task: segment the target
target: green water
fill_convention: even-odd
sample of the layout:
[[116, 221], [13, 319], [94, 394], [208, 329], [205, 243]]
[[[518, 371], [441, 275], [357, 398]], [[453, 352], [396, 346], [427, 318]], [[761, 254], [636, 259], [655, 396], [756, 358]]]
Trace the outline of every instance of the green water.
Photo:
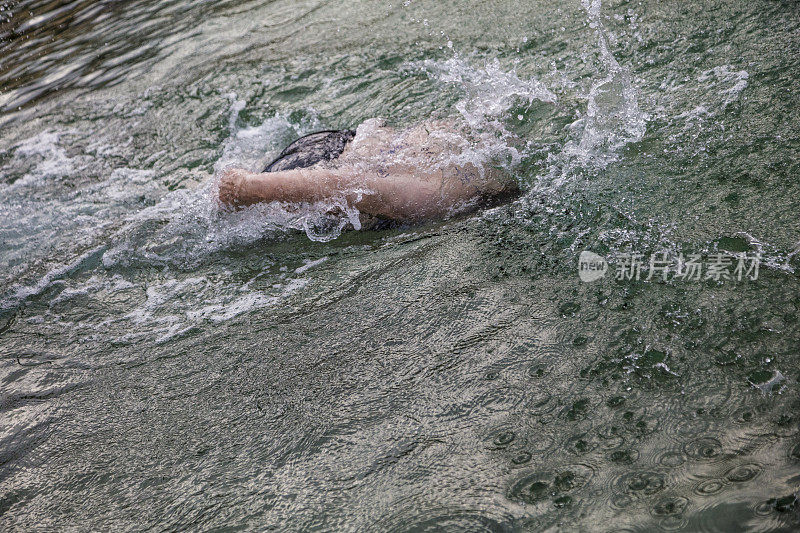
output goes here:
[[[794, 531], [800, 528], [800, 397], [800, 278], [799, 94], [800, 7], [793, 1], [528, 3], [500, 1], [230, 2], [1, 2], [0, 40], [0, 526], [3, 530], [556, 531]], [[351, 127], [377, 115], [400, 127], [436, 117], [461, 117], [474, 126], [476, 154], [490, 158], [498, 133], [512, 132], [523, 140], [514, 174], [526, 192], [509, 204], [455, 219], [382, 231], [346, 231], [328, 243], [310, 240], [299, 217], [268, 205], [240, 213], [219, 213], [212, 201], [214, 173], [231, 164], [256, 169], [298, 135], [325, 127]], [[615, 280], [620, 254], [663, 252], [678, 254], [762, 253], [756, 280]], [[611, 260], [611, 273], [587, 284], [578, 278], [578, 255], [588, 249]]]

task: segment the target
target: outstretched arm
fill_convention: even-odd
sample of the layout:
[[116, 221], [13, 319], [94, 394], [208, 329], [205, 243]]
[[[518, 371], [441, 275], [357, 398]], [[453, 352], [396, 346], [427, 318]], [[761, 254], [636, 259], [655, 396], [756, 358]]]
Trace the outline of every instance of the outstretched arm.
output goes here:
[[507, 194], [515, 189], [494, 170], [488, 169], [483, 173], [471, 165], [428, 171], [420, 171], [409, 168], [395, 168], [382, 172], [349, 168], [324, 169], [320, 168], [299, 169], [272, 173], [254, 173], [239, 169], [229, 170], [221, 177], [219, 195], [222, 204], [237, 207], [263, 202], [280, 201], [294, 203], [321, 201], [335, 197], [344, 197], [350, 205], [364, 213], [395, 220], [415, 220], [445, 217], [455, 210], [477, 203], [481, 199]]

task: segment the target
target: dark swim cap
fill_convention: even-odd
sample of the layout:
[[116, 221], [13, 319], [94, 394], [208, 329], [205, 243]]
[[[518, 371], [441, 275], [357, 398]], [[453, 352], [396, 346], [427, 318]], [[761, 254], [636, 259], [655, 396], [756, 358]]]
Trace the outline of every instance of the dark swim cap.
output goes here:
[[263, 172], [275, 172], [309, 167], [321, 161], [330, 161], [339, 157], [347, 145], [355, 136], [355, 130], [326, 130], [303, 136], [292, 143], [282, 151], [274, 161], [267, 165]]

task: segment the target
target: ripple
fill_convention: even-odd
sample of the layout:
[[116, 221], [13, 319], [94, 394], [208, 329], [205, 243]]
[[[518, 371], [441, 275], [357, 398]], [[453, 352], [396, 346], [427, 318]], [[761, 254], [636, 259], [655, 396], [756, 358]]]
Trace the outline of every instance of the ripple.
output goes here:
[[651, 509], [651, 514], [656, 517], [669, 516], [675, 516], [682, 515], [688, 506], [690, 501], [686, 498], [678, 496], [665, 496], [657, 501], [655, 505]]
[[747, 463], [731, 468], [723, 475], [728, 481], [736, 483], [743, 483], [752, 480], [760, 474], [763, 468], [760, 464], [754, 463]]
[[562, 417], [569, 421], [584, 420], [589, 417], [591, 405], [588, 399], [582, 398], [575, 401], [572, 405], [565, 407], [561, 414]]
[[796, 461], [800, 461], [800, 442], [798, 442], [791, 448], [789, 452], [789, 456], [792, 460]]
[[800, 429], [797, 418], [787, 413], [783, 413], [771, 420], [770, 431], [774, 434], [782, 438], [790, 437], [796, 435]]
[[514, 431], [507, 429], [501, 429], [492, 433], [490, 437], [491, 442], [494, 447], [499, 448], [504, 448], [508, 446], [515, 441], [516, 435]]
[[708, 430], [710, 426], [709, 420], [704, 418], [699, 417], [693, 414], [680, 413], [676, 416], [671, 417], [665, 427], [665, 432], [678, 441], [683, 441], [696, 435], [704, 432]]
[[735, 411], [732, 416], [733, 421], [738, 424], [749, 424], [754, 421], [758, 420], [758, 415], [754, 409], [748, 408], [740, 408]]
[[525, 407], [526, 411], [531, 414], [543, 414], [549, 412], [551, 409], [550, 403], [552, 399], [552, 394], [546, 390], [542, 389], [533, 392], [529, 394], [526, 400]]
[[686, 457], [684, 453], [680, 450], [670, 450], [663, 453], [656, 458], [656, 462], [661, 465], [666, 467], [673, 468], [677, 467], [685, 463]]
[[554, 504], [559, 508], [569, 504], [573, 500], [566, 495], [577, 491], [586, 486], [594, 475], [594, 470], [585, 464], [571, 464], [563, 467], [555, 472], [533, 472], [525, 474], [511, 484], [507, 494], [509, 499], [529, 504], [534, 504], [553, 497]]
[[609, 424], [598, 428], [596, 433], [600, 440], [598, 443], [600, 447], [607, 450], [619, 448], [625, 444], [625, 439], [623, 436], [623, 429], [613, 424]]
[[682, 515], [673, 515], [664, 517], [658, 522], [658, 527], [663, 530], [668, 531], [685, 531], [688, 522], [687, 518]]
[[634, 449], [623, 449], [621, 450], [616, 450], [611, 453], [609, 457], [611, 461], [620, 464], [631, 464], [639, 459], [639, 451]]
[[715, 479], [709, 479], [699, 483], [693, 488], [693, 492], [698, 495], [703, 496], [708, 496], [716, 494], [720, 492], [724, 489], [726, 485], [723, 480]]
[[606, 401], [606, 405], [611, 408], [621, 407], [626, 401], [626, 398], [622, 396], [613, 396]]
[[580, 490], [588, 484], [594, 475], [594, 469], [584, 464], [572, 464], [563, 467], [555, 477], [554, 482], [554, 487], [560, 492], [567, 492]]
[[795, 494], [790, 494], [783, 497], [770, 499], [766, 503], [775, 511], [779, 513], [788, 513], [792, 511], [797, 507], [798, 499]]
[[774, 512], [774, 508], [769, 501], [762, 501], [754, 506], [753, 511], [756, 516], [763, 517], [767, 517], [771, 516]]
[[514, 465], [523, 465], [528, 463], [532, 458], [532, 453], [525, 451], [521, 451], [512, 458], [511, 461]]
[[433, 531], [445, 533], [451, 532], [455, 533], [465, 531], [480, 533], [500, 533], [512, 530], [511, 522], [502, 521], [482, 514], [476, 511], [452, 511], [442, 515], [426, 518], [412, 524], [391, 529], [394, 532], [418, 532]]
[[612, 494], [610, 501], [612, 507], [619, 509], [626, 509], [636, 502], [636, 498], [630, 494], [626, 493], [619, 494]]
[[690, 458], [698, 460], [712, 460], [717, 458], [722, 452], [722, 445], [716, 438], [710, 437], [701, 437], [688, 442], [684, 447], [684, 451]]
[[592, 451], [598, 447], [597, 437], [587, 432], [574, 435], [568, 439], [565, 446], [571, 452], [576, 455], [582, 455]]
[[589, 343], [591, 339], [589, 337], [582, 335], [577, 335], [573, 340], [573, 346], [577, 347], [581, 347], [585, 346]]
[[665, 476], [663, 473], [655, 471], [635, 471], [624, 474], [615, 480], [614, 487], [615, 492], [633, 495], [653, 495], [663, 490], [666, 485]]
[[533, 378], [539, 379], [547, 376], [552, 372], [552, 368], [546, 365], [535, 363], [528, 368], [528, 375]]
[[527, 474], [512, 484], [508, 491], [508, 498], [512, 500], [530, 504], [534, 504], [549, 498], [551, 491], [551, 473], [533, 473]]

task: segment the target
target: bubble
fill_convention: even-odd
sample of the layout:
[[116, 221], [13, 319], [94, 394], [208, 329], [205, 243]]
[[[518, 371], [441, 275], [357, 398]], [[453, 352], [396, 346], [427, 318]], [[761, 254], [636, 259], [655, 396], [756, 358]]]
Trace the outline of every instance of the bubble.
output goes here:
[[684, 447], [685, 453], [691, 458], [698, 460], [709, 460], [714, 459], [720, 455], [722, 451], [722, 445], [718, 440], [712, 437], [702, 437], [688, 442]]
[[725, 473], [724, 477], [729, 481], [736, 483], [740, 483], [750, 481], [759, 475], [762, 469], [761, 465], [754, 463], [748, 463], [731, 468]]

